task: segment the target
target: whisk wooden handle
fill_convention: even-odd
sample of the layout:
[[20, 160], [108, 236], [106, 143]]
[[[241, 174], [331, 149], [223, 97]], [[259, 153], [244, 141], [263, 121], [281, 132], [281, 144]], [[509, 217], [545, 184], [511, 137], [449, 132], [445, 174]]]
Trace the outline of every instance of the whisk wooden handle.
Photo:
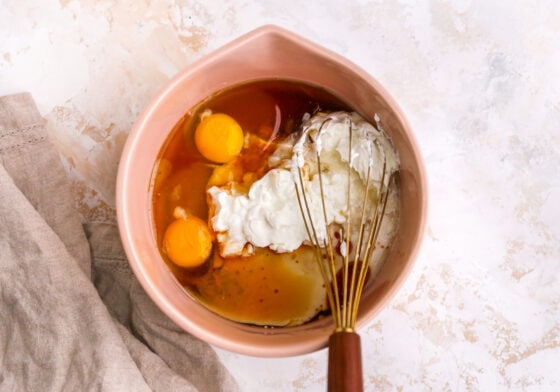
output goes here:
[[334, 332], [329, 340], [328, 375], [328, 392], [359, 392], [363, 391], [363, 383], [361, 353], [361, 344], [359, 335], [354, 332]]

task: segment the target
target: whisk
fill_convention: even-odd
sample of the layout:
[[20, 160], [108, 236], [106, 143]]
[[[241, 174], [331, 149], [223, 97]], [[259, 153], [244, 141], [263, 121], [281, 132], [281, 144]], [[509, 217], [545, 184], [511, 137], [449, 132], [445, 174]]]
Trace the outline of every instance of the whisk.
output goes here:
[[[328, 391], [363, 391], [361, 348], [360, 338], [355, 328], [360, 300], [368, 274], [369, 264], [376, 247], [376, 242], [381, 228], [389, 194], [389, 183], [393, 176], [387, 173], [387, 161], [381, 147], [375, 138], [368, 140], [370, 155], [375, 147], [380, 151], [383, 159], [383, 166], [380, 178], [375, 181], [372, 177], [373, 159], [369, 159], [369, 164], [365, 181], [365, 188], [361, 189], [361, 203], [357, 217], [351, 217], [352, 206], [350, 194], [359, 190], [352, 189], [350, 177], [353, 164], [352, 139], [352, 127], [351, 122], [348, 127], [349, 136], [348, 161], [348, 180], [345, 189], [347, 202], [346, 211], [346, 222], [336, 227], [328, 223], [327, 211], [323, 189], [323, 170], [329, 170], [322, 166], [320, 147], [316, 148], [316, 161], [323, 215], [322, 223], [313, 219], [310, 209], [311, 199], [308, 194], [305, 181], [309, 175], [309, 162], [304, 162], [301, 156], [294, 177], [294, 183], [298, 202], [309, 240], [314, 249], [314, 256], [320, 268], [327, 291], [327, 295], [334, 322], [334, 330], [329, 340], [328, 375]], [[323, 127], [330, 119], [326, 119], [314, 135], [308, 135], [306, 142], [309, 146], [315, 143], [321, 146], [319, 141]], [[317, 233], [322, 229], [327, 235], [323, 238]], [[357, 232], [350, 226], [358, 224]]]

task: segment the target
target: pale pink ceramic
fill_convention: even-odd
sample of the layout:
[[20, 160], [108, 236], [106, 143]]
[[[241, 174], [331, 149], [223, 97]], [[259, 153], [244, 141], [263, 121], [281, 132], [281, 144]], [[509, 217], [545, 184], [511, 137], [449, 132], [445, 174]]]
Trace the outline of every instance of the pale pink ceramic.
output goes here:
[[229, 86], [255, 79], [272, 78], [299, 80], [321, 86], [348, 102], [360, 113], [371, 120], [376, 112], [380, 116], [383, 128], [391, 137], [400, 155], [401, 218], [399, 232], [388, 258], [375, 283], [366, 288], [360, 310], [358, 328], [371, 320], [397, 291], [409, 273], [416, 257], [425, 228], [427, 205], [427, 182], [422, 159], [410, 126], [396, 103], [376, 80], [348, 60], [301, 37], [275, 26], [263, 26], [241, 37], [199, 60], [181, 72], [158, 93], [134, 125], [122, 154], [117, 181], [117, 210], [121, 236], [131, 267], [144, 289], [162, 311], [186, 331], [213, 345], [243, 354], [272, 357], [298, 355], [325, 347], [333, 328], [332, 319], [326, 318], [297, 327], [283, 328], [267, 328], [245, 325], [226, 320], [208, 310], [189, 295], [175, 279], [164, 263], [157, 249], [151, 208], [151, 185], [153, 168], [159, 151], [171, 129], [189, 109], [216, 91]]

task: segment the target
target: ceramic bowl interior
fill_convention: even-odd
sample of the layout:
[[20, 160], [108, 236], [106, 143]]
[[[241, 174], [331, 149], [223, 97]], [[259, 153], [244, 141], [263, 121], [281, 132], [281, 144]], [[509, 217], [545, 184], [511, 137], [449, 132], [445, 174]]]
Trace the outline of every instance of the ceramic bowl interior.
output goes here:
[[399, 288], [408, 274], [417, 254], [425, 226], [427, 202], [426, 178], [421, 156], [410, 127], [398, 106], [380, 84], [361, 69], [342, 57], [300, 37], [275, 26], [264, 26], [241, 37], [194, 63], [181, 72], [160, 91], [136, 122], [129, 136], [122, 155], [117, 182], [117, 212], [122, 241], [132, 269], [144, 289], [162, 311], [186, 331], [213, 345], [239, 353], [258, 356], [288, 356], [306, 353], [325, 347], [334, 327], [330, 317], [295, 327], [279, 328], [268, 328], [246, 325], [227, 320], [208, 310], [189, 295], [176, 280], [160, 256], [156, 242], [151, 207], [151, 189], [152, 173], [158, 154], [170, 131], [188, 110], [214, 93], [227, 87], [254, 80], [276, 78], [294, 80], [321, 86], [344, 100], [370, 121], [376, 113], [380, 117], [382, 126], [392, 139], [401, 159], [400, 180], [401, 216], [398, 233], [387, 259], [374, 283], [367, 287], [362, 298], [358, 322], [358, 328], [372, 319]]

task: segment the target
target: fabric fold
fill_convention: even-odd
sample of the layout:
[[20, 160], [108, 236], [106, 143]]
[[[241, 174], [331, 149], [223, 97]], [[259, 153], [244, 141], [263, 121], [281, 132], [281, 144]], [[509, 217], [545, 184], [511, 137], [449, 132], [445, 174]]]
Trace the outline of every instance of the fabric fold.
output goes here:
[[0, 98], [0, 321], [0, 391], [49, 391], [72, 390], [133, 391], [187, 391], [238, 390], [235, 381], [219, 361], [211, 347], [181, 330], [158, 309], [144, 292], [130, 270], [122, 249], [115, 224], [87, 223], [87, 234], [76, 210], [68, 179], [57, 153], [46, 133], [45, 124], [29, 94], [18, 94]]

